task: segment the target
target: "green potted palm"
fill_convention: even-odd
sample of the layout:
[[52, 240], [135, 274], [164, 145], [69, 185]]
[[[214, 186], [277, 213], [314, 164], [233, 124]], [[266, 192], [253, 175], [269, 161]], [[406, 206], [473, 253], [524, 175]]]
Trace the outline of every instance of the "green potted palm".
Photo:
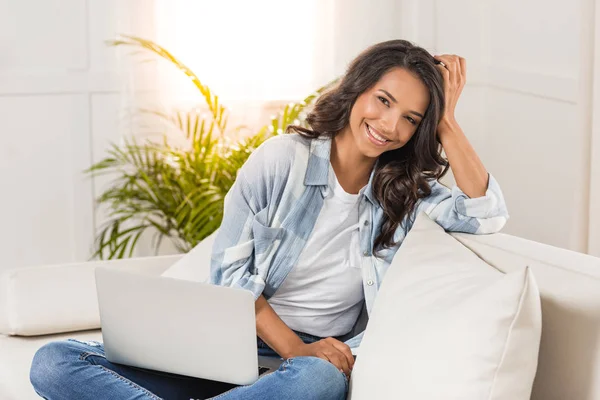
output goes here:
[[229, 112], [216, 95], [187, 67], [164, 48], [154, 42], [134, 36], [123, 35], [108, 43], [114, 46], [130, 46], [147, 51], [167, 61], [188, 77], [201, 96], [209, 112], [201, 113], [196, 110], [164, 112], [146, 110], [176, 128], [176, 132], [185, 138], [186, 147], [176, 147], [169, 144], [165, 133], [162, 142], [147, 140], [141, 143], [134, 139], [125, 140], [123, 145], [111, 144], [105, 157], [84, 172], [91, 176], [108, 174], [113, 178], [108, 187], [95, 200], [108, 211], [108, 220], [100, 227], [95, 239], [93, 257], [104, 259], [131, 257], [141, 236], [147, 231], [154, 233], [153, 247], [157, 252], [162, 240], [169, 239], [178, 251], [185, 253], [216, 230], [221, 225], [224, 198], [234, 182], [237, 172], [254, 149], [271, 136], [283, 133], [290, 123], [305, 125], [304, 111], [329, 85], [319, 89], [300, 102], [288, 104], [266, 125], [248, 135], [236, 135], [240, 127], [229, 128], [228, 123]]

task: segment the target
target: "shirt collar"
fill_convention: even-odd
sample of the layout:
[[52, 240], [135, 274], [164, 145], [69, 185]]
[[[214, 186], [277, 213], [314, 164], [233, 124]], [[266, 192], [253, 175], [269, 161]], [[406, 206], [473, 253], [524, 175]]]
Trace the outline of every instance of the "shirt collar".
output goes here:
[[[323, 186], [326, 191], [329, 183], [329, 172], [332, 138], [328, 135], [323, 135], [315, 139], [311, 139], [310, 144], [310, 148], [308, 162], [304, 182], [305, 186]], [[372, 193], [372, 182], [379, 162], [378, 158], [372, 170], [368, 183], [362, 192], [365, 196], [372, 204], [379, 205]]]

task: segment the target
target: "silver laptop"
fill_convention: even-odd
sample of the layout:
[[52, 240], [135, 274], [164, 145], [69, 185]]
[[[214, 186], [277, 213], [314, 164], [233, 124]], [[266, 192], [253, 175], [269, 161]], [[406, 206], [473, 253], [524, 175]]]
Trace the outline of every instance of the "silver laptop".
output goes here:
[[98, 267], [95, 272], [103, 341], [107, 359], [112, 362], [120, 364], [240, 385], [252, 384], [261, 375], [276, 370], [283, 361], [277, 357], [258, 357], [255, 319], [255, 305], [253, 295], [246, 290], [126, 271], [113, 267]]

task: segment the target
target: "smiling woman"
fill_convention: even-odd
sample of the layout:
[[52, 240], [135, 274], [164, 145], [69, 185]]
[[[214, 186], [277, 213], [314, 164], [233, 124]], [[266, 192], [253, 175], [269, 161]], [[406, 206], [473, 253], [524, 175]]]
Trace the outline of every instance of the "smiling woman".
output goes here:
[[[320, 97], [306, 119], [309, 127], [290, 125], [287, 133], [268, 139], [251, 155], [241, 169], [225, 201], [224, 217], [212, 250], [210, 283], [250, 290], [256, 299], [257, 334], [265, 345], [284, 358], [297, 359], [308, 357], [326, 360], [349, 377], [355, 363], [351, 353], [359, 348], [365, 330], [357, 322], [362, 308], [369, 315], [372, 311], [378, 291], [396, 253], [418, 215], [423, 212], [447, 231], [487, 234], [500, 231], [509, 217], [499, 184], [486, 171], [454, 118], [453, 111], [467, 72], [464, 59], [453, 55], [433, 56], [422, 48], [404, 40], [390, 40], [369, 47], [354, 59], [337, 85]], [[448, 169], [451, 164], [460, 187], [447, 188], [437, 181]], [[266, 380], [259, 380], [256, 385], [231, 391], [240, 396], [266, 392]], [[273, 398], [304, 398], [300, 386], [303, 381], [300, 377], [292, 393]], [[294, 332], [314, 335], [315, 343], [304, 343]], [[320, 392], [316, 398], [346, 398], [346, 392], [340, 391], [329, 397]], [[437, 66], [436, 58], [442, 59], [445, 66]], [[441, 155], [445, 149], [450, 161]]]

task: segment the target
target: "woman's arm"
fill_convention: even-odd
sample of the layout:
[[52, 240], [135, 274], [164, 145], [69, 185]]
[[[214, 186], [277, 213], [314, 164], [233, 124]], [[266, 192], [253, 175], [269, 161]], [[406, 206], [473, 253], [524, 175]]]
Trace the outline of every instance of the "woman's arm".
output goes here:
[[437, 134], [447, 156], [458, 187], [470, 198], [476, 198], [484, 196], [488, 188], [488, 173], [463, 131], [455, 119], [455, 110], [459, 97], [466, 82], [466, 59], [455, 55], [443, 55], [434, 57], [443, 63], [436, 66], [444, 77], [445, 111], [437, 128]]
[[438, 134], [453, 173], [457, 185], [465, 194], [471, 198], [477, 198], [485, 195], [488, 187], [488, 172], [465, 135], [461, 128], [456, 121], [443, 121], [438, 127]]
[[279, 317], [275, 311], [267, 301], [263, 295], [260, 295], [255, 304], [256, 314], [256, 334], [271, 348], [277, 352], [282, 358], [290, 358], [294, 352], [295, 349], [305, 344]]
[[290, 358], [293, 354], [295, 349], [303, 345], [303, 341], [282, 321], [267, 301], [261, 294], [255, 302], [256, 324], [257, 334], [265, 343], [279, 354], [283, 358]]
[[437, 128], [437, 132], [457, 183], [451, 190], [435, 180], [430, 181], [431, 195], [421, 200], [416, 213], [423, 211], [446, 230], [478, 234], [487, 234], [499, 232], [507, 221], [509, 216], [501, 188], [493, 176], [487, 172], [481, 161], [454, 117], [455, 107], [466, 80], [466, 62], [464, 58], [453, 55], [434, 56], [443, 63], [437, 65], [444, 79], [445, 103], [445, 111]]
[[349, 377], [354, 364], [354, 360], [349, 346], [331, 337], [309, 344], [305, 344], [278, 316], [262, 294], [260, 295], [255, 303], [257, 335], [270, 347], [285, 359], [298, 356], [309, 356], [318, 357], [329, 361]]

